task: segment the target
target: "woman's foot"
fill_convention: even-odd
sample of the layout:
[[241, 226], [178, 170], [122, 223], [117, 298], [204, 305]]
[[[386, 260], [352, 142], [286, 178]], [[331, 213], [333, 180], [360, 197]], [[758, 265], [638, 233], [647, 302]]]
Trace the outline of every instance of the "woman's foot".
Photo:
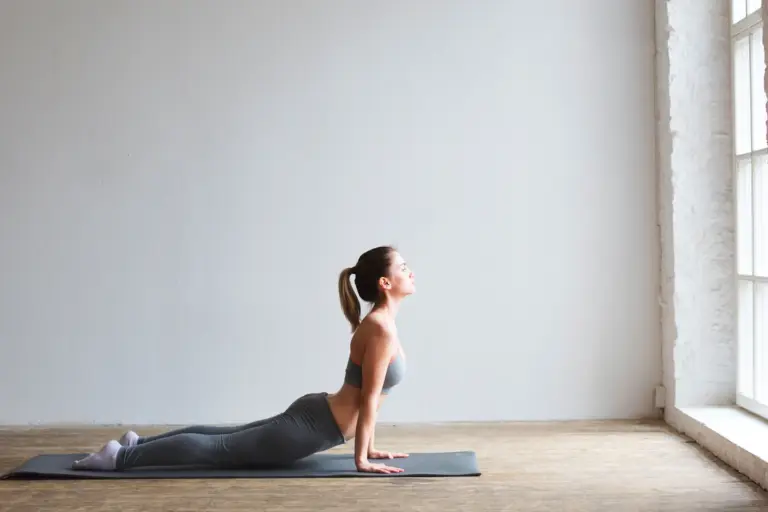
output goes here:
[[93, 453], [84, 458], [74, 462], [71, 468], [77, 470], [93, 470], [110, 471], [116, 469], [116, 459], [118, 452], [122, 447], [120, 443], [115, 440], [111, 440], [101, 448], [99, 452]]
[[120, 438], [119, 443], [123, 446], [129, 447], [134, 446], [138, 443], [139, 435], [133, 431], [128, 431]]

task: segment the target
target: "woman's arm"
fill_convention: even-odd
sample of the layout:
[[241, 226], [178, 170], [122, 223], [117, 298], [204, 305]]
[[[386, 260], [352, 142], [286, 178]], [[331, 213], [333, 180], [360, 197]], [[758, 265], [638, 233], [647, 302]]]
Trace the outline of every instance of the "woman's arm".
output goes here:
[[[375, 430], [370, 431], [370, 436], [368, 446], [368, 457], [373, 459], [372, 454], [375, 450], [374, 446], [375, 440], [374, 441], [375, 434]], [[381, 396], [380, 394], [377, 403], [377, 409], [376, 407], [377, 414], [380, 409], [381, 405]]]
[[[383, 459], [406, 458], [409, 456], [407, 453], [393, 452], [378, 450], [375, 447], [374, 435], [376, 434], [374, 429], [371, 433], [369, 441], [367, 454], [369, 459]], [[378, 405], [380, 409], [381, 403], [381, 398]]]
[[406, 453], [396, 452], [390, 452], [386, 451], [378, 450], [374, 447], [374, 441], [373, 436], [374, 432], [372, 432], [371, 437], [369, 442], [368, 453], [368, 459], [385, 459], [406, 458], [410, 455]]
[[388, 367], [396, 346], [390, 332], [382, 326], [375, 326], [371, 338], [367, 343], [362, 365], [363, 375], [363, 386], [361, 392], [361, 403], [355, 437], [355, 463], [359, 471], [392, 472], [399, 472], [403, 469], [389, 467], [379, 464], [371, 464], [368, 460], [368, 451], [373, 441], [379, 399]]

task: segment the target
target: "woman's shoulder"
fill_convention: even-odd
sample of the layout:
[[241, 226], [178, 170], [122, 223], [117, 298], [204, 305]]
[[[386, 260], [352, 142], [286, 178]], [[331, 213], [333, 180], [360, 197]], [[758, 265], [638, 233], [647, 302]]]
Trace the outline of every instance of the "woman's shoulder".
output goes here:
[[362, 337], [368, 340], [376, 340], [379, 342], [388, 342], [395, 341], [397, 337], [397, 331], [394, 323], [383, 315], [370, 314], [364, 318], [358, 329]]
[[374, 315], [368, 315], [363, 320], [353, 336], [352, 343], [353, 351], [359, 351], [361, 355], [375, 347], [377, 352], [384, 350], [394, 350], [397, 346], [397, 333], [395, 327], [384, 318]]

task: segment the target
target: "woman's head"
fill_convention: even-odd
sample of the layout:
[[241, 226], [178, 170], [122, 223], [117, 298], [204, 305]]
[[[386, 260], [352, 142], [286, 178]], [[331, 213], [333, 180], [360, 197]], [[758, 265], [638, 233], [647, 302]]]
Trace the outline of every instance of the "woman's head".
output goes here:
[[371, 304], [376, 304], [386, 300], [399, 299], [415, 292], [414, 276], [404, 260], [394, 247], [388, 246], [380, 246], [367, 251], [360, 256], [355, 266], [344, 269], [339, 276], [339, 291], [342, 308], [345, 315], [354, 330], [359, 326], [361, 313], [360, 304], [352, 286], [351, 277], [354, 276], [354, 286], [362, 300]]

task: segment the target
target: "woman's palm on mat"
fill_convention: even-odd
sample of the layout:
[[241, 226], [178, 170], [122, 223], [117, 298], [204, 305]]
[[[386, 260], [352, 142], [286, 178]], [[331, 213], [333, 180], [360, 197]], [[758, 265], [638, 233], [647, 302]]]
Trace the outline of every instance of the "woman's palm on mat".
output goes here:
[[387, 459], [400, 458], [404, 458], [408, 457], [408, 453], [395, 453], [384, 451], [374, 450], [368, 453], [368, 459]]
[[357, 465], [358, 472], [384, 473], [388, 474], [395, 473], [400, 473], [404, 471], [404, 469], [385, 465], [384, 464], [376, 463], [365, 462]]

